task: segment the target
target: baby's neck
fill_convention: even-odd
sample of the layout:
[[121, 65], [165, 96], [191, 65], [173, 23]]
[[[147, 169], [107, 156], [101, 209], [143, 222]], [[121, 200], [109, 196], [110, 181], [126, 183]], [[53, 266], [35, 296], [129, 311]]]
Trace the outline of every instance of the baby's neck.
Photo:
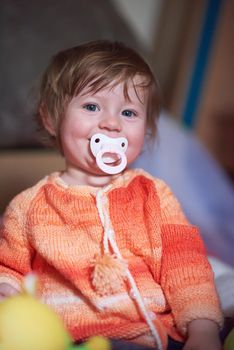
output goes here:
[[76, 185], [96, 187], [104, 187], [106, 186], [113, 181], [113, 180], [117, 175], [108, 175], [102, 174], [104, 175], [89, 174], [82, 172], [78, 171], [75, 169], [71, 169], [69, 168], [62, 172], [60, 177], [67, 185], [71, 185], [72, 186]]

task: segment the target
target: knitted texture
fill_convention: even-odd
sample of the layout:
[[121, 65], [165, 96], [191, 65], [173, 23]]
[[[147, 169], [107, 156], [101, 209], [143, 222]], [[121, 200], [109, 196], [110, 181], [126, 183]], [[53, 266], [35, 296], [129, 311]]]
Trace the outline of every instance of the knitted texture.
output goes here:
[[[97, 189], [86, 186], [67, 186], [61, 182], [57, 172], [40, 181], [38, 184], [15, 197], [6, 210], [0, 240], [0, 282], [9, 283], [18, 289], [23, 276], [32, 270], [38, 274], [40, 279], [39, 290], [42, 300], [54, 308], [61, 317], [74, 339], [79, 340], [98, 334], [112, 338], [122, 338], [154, 347], [154, 341], [150, 333], [148, 325], [142, 317], [131, 288], [125, 278], [121, 265], [116, 270], [117, 281], [114, 288], [105, 288], [105, 283], [100, 283], [102, 274], [107, 272], [103, 266], [107, 260], [110, 268], [116, 263], [106, 258], [103, 246], [103, 229], [95, 202]], [[161, 180], [153, 178], [142, 170], [130, 170], [115, 179], [107, 192], [109, 217], [114, 231], [117, 246], [134, 279], [146, 308], [157, 329], [165, 349], [166, 345], [165, 334], [181, 341], [186, 334], [188, 323], [196, 318], [210, 319], [222, 325], [222, 316], [214, 284], [212, 271], [206, 257], [205, 250], [197, 229], [189, 224], [182, 211], [179, 204], [167, 186]], [[103, 286], [103, 292], [95, 288], [94, 281], [98, 281], [98, 287]], [[95, 271], [96, 262], [100, 263]]]

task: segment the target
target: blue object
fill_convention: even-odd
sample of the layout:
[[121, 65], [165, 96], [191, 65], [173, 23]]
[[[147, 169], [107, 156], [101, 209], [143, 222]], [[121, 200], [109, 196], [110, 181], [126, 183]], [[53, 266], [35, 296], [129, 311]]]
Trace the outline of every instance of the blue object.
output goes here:
[[216, 26], [219, 16], [222, 0], [208, 0], [206, 11], [204, 18], [203, 27], [201, 33], [200, 41], [198, 45], [197, 55], [195, 60], [194, 67], [192, 74], [190, 85], [188, 92], [187, 99], [185, 103], [184, 111], [182, 116], [183, 124], [189, 128], [192, 128], [195, 122], [196, 114], [199, 104], [204, 80], [209, 56], [212, 46]]

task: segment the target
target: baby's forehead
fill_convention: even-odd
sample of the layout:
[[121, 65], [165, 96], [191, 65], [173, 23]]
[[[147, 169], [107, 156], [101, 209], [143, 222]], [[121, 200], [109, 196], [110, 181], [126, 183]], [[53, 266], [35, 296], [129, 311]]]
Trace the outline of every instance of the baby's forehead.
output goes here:
[[148, 96], [148, 85], [145, 77], [140, 76], [136, 76], [132, 78], [126, 78], [125, 80], [123, 76], [121, 79], [115, 79], [110, 82], [106, 81], [92, 81], [80, 91], [79, 95], [81, 96], [88, 95], [94, 95], [101, 94], [119, 89], [121, 92], [121, 89], [123, 93], [127, 99], [130, 99], [130, 95], [136, 95], [137, 97], [141, 96], [142, 97]]

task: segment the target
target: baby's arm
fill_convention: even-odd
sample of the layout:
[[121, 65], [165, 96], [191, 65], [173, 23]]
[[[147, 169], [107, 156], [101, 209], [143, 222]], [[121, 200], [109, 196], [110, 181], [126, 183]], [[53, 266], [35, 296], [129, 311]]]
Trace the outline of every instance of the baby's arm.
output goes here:
[[4, 283], [0, 283], [0, 301], [1, 301], [6, 298], [17, 294], [18, 292], [18, 290], [10, 285], [11, 284]]
[[30, 272], [31, 270], [32, 249], [28, 240], [27, 233], [27, 211], [28, 207], [26, 197], [23, 193], [13, 199], [5, 211], [2, 224], [0, 228], [0, 284], [1, 288], [0, 293], [1, 299], [9, 295], [9, 294], [17, 292], [20, 288], [23, 276]]
[[[205, 248], [198, 231], [196, 227], [191, 226], [185, 217], [179, 203], [166, 185], [160, 184], [159, 190], [161, 209], [161, 227], [162, 247], [161, 284], [168, 302], [171, 307], [178, 330], [186, 337], [188, 337], [184, 350], [220, 349], [220, 343], [218, 337], [219, 330], [223, 322], [223, 317], [214, 282], [214, 276], [206, 255]], [[212, 337], [211, 347], [207, 345]]]
[[184, 350], [221, 350], [221, 344], [219, 336], [219, 329], [216, 323], [212, 321], [203, 319], [199, 319], [201, 320], [195, 320], [190, 322], [188, 326], [188, 338], [183, 349]]

